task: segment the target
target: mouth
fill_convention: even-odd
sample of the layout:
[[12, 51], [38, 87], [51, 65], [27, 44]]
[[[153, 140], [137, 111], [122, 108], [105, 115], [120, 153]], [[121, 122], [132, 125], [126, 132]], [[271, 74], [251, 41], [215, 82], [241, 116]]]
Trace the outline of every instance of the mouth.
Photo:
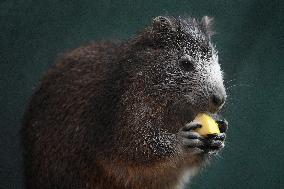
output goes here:
[[187, 105], [185, 106], [190, 107], [190, 108], [192, 112], [195, 116], [199, 113], [203, 113], [216, 114], [221, 110], [224, 105], [224, 103], [220, 106], [216, 106], [216, 105], [211, 103], [209, 102], [211, 101], [203, 99], [205, 100], [200, 99], [198, 103], [195, 103], [195, 101], [192, 96], [188, 95], [185, 95], [185, 101], [184, 101]]
[[212, 117], [216, 117], [214, 116], [220, 115], [220, 109], [222, 108], [212, 108], [207, 106], [207, 107], [202, 108], [198, 107], [195, 107], [191, 105], [186, 107], [188, 107], [186, 110], [185, 108], [182, 114], [181, 112], [181, 114], [184, 119], [183, 119], [185, 123], [188, 123], [192, 121], [196, 118], [198, 114], [206, 114], [211, 116]]
[[194, 103], [193, 104], [194, 100], [191, 95], [186, 95], [185, 98], [181, 98], [173, 104], [171, 104], [169, 112], [169, 117], [173, 117], [177, 116], [174, 120], [178, 120], [181, 121], [182, 125], [190, 122], [194, 120], [198, 114], [203, 113], [213, 116], [219, 113], [223, 105], [218, 107], [214, 106], [210, 106], [210, 102], [206, 103], [208, 101], [204, 100], [200, 100], [200, 102], [198, 103]]

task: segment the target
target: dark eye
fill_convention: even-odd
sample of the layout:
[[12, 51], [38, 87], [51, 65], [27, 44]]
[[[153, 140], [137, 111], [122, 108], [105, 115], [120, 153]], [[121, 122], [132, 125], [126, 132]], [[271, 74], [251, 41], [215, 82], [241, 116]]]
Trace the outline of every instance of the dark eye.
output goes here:
[[179, 62], [182, 69], [186, 71], [192, 71], [194, 69], [194, 65], [193, 61], [189, 60], [191, 59], [185, 58], [181, 58]]

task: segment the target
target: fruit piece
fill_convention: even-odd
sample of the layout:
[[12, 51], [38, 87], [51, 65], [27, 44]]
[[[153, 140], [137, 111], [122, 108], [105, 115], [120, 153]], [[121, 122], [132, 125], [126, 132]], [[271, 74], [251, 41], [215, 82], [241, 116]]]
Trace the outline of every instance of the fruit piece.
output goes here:
[[219, 134], [220, 132], [218, 125], [213, 118], [208, 115], [204, 113], [199, 113], [194, 120], [194, 121], [198, 122], [203, 126], [200, 128], [196, 129], [196, 132], [203, 136], [207, 136], [209, 134]]

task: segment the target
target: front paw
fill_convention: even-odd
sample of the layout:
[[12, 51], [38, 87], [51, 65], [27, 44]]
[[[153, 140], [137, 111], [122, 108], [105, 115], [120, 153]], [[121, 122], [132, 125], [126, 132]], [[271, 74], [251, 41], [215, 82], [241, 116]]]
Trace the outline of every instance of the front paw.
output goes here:
[[224, 148], [225, 144], [224, 144], [226, 136], [226, 134], [224, 133], [220, 133], [218, 134], [207, 135], [205, 145], [204, 152], [205, 153], [209, 155], [212, 155], [217, 154], [220, 150]]
[[180, 139], [183, 149], [190, 153], [195, 154], [204, 154], [213, 155], [218, 153], [225, 146], [224, 144], [226, 136], [225, 132], [226, 132], [228, 127], [228, 123], [227, 121], [223, 119], [218, 119], [220, 120], [216, 120], [220, 129], [221, 133], [208, 135], [205, 137], [196, 132], [195, 129], [199, 128], [202, 126], [197, 122], [193, 121], [187, 124], [180, 130], [179, 135]]
[[221, 116], [217, 114], [213, 115], [212, 114], [212, 118], [215, 120], [219, 127], [220, 132], [222, 133], [226, 133], [226, 132], [228, 129], [228, 124], [227, 120], [226, 120]]
[[201, 127], [200, 123], [194, 122], [194, 121], [187, 124], [180, 130], [178, 134], [181, 145], [183, 150], [188, 153], [193, 154], [201, 154], [205, 153], [206, 139], [197, 132], [194, 130]]
[[208, 155], [213, 155], [218, 153], [221, 149], [223, 149], [225, 145], [226, 133], [228, 129], [228, 123], [222, 116], [215, 114], [216, 115], [212, 115], [213, 119], [215, 120], [219, 127], [219, 129], [221, 133], [217, 134], [208, 135], [206, 138], [206, 144], [205, 153], [210, 154]]

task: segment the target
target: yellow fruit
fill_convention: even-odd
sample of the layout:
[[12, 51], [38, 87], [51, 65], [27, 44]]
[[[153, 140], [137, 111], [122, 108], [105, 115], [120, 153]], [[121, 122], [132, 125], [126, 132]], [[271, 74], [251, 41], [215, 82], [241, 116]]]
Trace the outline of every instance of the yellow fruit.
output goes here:
[[213, 118], [208, 115], [204, 113], [199, 113], [194, 120], [194, 121], [198, 122], [203, 126], [200, 128], [196, 129], [196, 132], [203, 136], [207, 136], [209, 134], [219, 134], [220, 132], [218, 125]]

